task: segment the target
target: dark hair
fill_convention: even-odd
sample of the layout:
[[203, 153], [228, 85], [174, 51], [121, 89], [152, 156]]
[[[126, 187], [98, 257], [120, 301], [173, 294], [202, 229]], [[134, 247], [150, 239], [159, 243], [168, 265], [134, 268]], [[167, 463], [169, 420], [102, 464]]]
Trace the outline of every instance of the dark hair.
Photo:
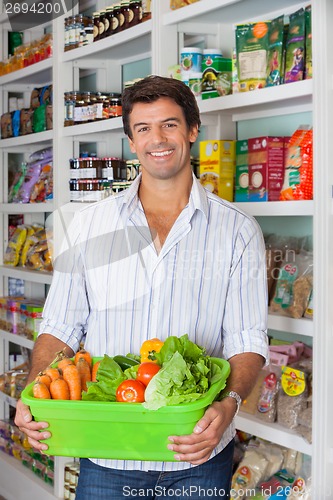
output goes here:
[[132, 111], [134, 104], [138, 102], [147, 103], [154, 102], [163, 97], [168, 97], [172, 99], [182, 108], [187, 125], [189, 129], [195, 126], [200, 127], [201, 123], [199, 109], [194, 95], [188, 86], [183, 82], [176, 79], [152, 75], [140, 80], [133, 85], [124, 90], [122, 96], [122, 116], [124, 132], [128, 137], [132, 138], [129, 122], [129, 116]]

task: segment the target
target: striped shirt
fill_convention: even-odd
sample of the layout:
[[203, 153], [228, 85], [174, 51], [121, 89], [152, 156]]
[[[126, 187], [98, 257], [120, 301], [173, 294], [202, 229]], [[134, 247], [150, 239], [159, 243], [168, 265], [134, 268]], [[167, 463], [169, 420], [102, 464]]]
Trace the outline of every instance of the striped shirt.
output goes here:
[[[158, 255], [155, 249], [142, 205], [138, 196], [139, 176], [129, 189], [78, 211], [66, 237], [66, 246], [56, 261], [54, 275], [45, 306], [40, 332], [52, 334], [77, 351], [82, 340], [87, 350], [94, 356], [139, 353], [141, 344], [148, 339], [157, 337], [162, 340], [171, 335], [180, 336], [187, 333], [190, 339], [205, 348], [208, 354], [228, 359], [238, 353], [253, 352], [268, 358], [266, 327], [267, 317], [266, 277], [264, 245], [261, 231], [256, 221], [233, 205], [206, 191], [194, 176], [189, 201], [173, 225]], [[161, 462], [94, 459], [96, 464], [120, 469], [157, 470], [167, 471], [185, 469], [193, 466], [186, 462]], [[221, 451], [233, 438], [235, 430], [232, 423], [211, 456]]]

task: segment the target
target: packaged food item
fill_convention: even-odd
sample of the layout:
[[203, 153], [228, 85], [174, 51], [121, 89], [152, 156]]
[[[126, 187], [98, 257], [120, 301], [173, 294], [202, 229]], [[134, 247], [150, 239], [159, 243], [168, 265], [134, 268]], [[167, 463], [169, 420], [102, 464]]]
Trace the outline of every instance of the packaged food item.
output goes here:
[[22, 248], [26, 238], [27, 234], [27, 227], [23, 225], [19, 225], [15, 230], [12, 236], [9, 241], [4, 257], [4, 264], [6, 265], [17, 266], [19, 262], [20, 254]]
[[300, 126], [294, 133], [289, 140], [287, 144], [285, 157], [284, 178], [283, 184], [280, 196], [280, 201], [299, 200], [309, 200], [313, 199], [313, 135], [312, 128], [305, 126]]
[[285, 427], [289, 429], [296, 429], [298, 425], [298, 420], [300, 415], [307, 408], [307, 385], [305, 372], [290, 366], [282, 366], [281, 379], [281, 386], [278, 397], [277, 416], [277, 422]]
[[263, 382], [261, 387], [261, 391], [258, 399], [257, 408], [257, 416], [262, 420], [269, 422], [274, 422], [276, 418], [277, 406], [277, 397], [280, 383], [279, 379], [280, 375], [279, 371], [277, 367], [270, 367], [272, 368], [266, 376]]
[[202, 70], [202, 53], [203, 53], [202, 49], [195, 47], [184, 47], [181, 51], [180, 57], [180, 61], [182, 81], [188, 84], [190, 76], [194, 73], [200, 73]]
[[4, 139], [8, 138], [13, 137], [12, 122], [12, 114], [8, 112], [1, 115], [1, 138]]
[[25, 110], [25, 108], [20, 111], [20, 135], [25, 135], [33, 133], [33, 127], [32, 122], [33, 124], [33, 118], [34, 110], [30, 108]]
[[239, 86], [239, 90], [242, 92], [253, 90], [265, 87], [266, 83], [266, 73], [267, 61], [269, 21], [258, 22], [236, 25], [236, 40], [237, 62]]
[[305, 9], [305, 68], [304, 79], [312, 79], [312, 8], [309, 4]]
[[200, 0], [170, 0], [170, 9], [175, 10], [186, 6], [196, 2]]
[[288, 252], [283, 262], [279, 271], [279, 277], [276, 282], [276, 286], [270, 304], [270, 311], [284, 315], [299, 318], [304, 314], [310, 295], [312, 288], [312, 266], [313, 260], [312, 253], [303, 250], [298, 253]]
[[236, 140], [236, 161], [235, 184], [235, 202], [247, 202], [249, 199], [249, 177], [248, 154], [248, 140], [247, 139], [243, 140]]
[[282, 63], [283, 57], [283, 47], [284, 25], [284, 16], [282, 15], [271, 21], [269, 28], [268, 39], [268, 48], [267, 69], [267, 73], [266, 86], [273, 86], [281, 84], [281, 76], [283, 73]]
[[286, 46], [286, 62], [284, 83], [288, 83], [302, 80], [304, 75], [305, 61], [305, 12], [303, 7], [290, 15]]
[[8, 198], [8, 202], [10, 203], [14, 201], [17, 196], [17, 194], [24, 181], [24, 180], [26, 173], [27, 167], [27, 163], [23, 162], [22, 162], [17, 171], [15, 175], [12, 183], [9, 189]]
[[53, 199], [53, 176], [52, 172], [53, 172], [52, 164], [48, 163], [43, 166], [39, 178], [33, 187], [30, 196], [30, 203], [41, 202], [45, 202]]
[[46, 130], [46, 105], [41, 105], [35, 109], [33, 113], [32, 126], [33, 132], [36, 133], [41, 132]]
[[224, 199], [229, 201], [233, 201], [234, 193], [235, 150], [235, 141], [225, 140], [200, 141], [200, 182], [205, 188]]
[[202, 68], [202, 98], [205, 99], [217, 97], [230, 94], [232, 90], [232, 86], [231, 82], [232, 76], [232, 64], [231, 59], [223, 57], [222, 52], [218, 49], [203, 49]]
[[268, 136], [253, 138], [248, 139], [249, 180], [249, 201], [275, 201], [279, 200], [280, 193], [283, 181], [284, 169], [284, 137], [280, 136], [272, 137]]
[[24, 181], [21, 186], [15, 199], [16, 202], [28, 203], [30, 199], [30, 194], [41, 173], [41, 171], [46, 162], [40, 161], [42, 162], [36, 161], [38, 162], [31, 162], [27, 164], [27, 169]]

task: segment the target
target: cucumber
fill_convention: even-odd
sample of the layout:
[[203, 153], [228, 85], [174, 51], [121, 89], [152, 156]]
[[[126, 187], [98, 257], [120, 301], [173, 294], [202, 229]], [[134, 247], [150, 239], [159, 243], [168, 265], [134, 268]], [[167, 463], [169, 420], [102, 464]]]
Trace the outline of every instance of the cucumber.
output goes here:
[[139, 361], [129, 357], [121, 355], [117, 355], [113, 357], [113, 360], [120, 366], [123, 371], [127, 369], [137, 365], [140, 364]]

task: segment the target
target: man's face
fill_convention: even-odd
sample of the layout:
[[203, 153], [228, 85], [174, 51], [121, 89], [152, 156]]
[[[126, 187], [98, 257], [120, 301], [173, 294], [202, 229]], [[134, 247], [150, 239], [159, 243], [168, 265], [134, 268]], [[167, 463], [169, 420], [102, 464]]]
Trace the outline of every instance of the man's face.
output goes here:
[[131, 151], [136, 154], [141, 164], [143, 172], [143, 176], [148, 175], [157, 179], [168, 179], [174, 177], [185, 168], [190, 168], [190, 142], [195, 142], [198, 134], [197, 126], [191, 130], [188, 129], [182, 108], [175, 103], [171, 98], [163, 97], [152, 103], [135, 103], [129, 118], [130, 127], [132, 134], [132, 139], [129, 138], [129, 142]]

